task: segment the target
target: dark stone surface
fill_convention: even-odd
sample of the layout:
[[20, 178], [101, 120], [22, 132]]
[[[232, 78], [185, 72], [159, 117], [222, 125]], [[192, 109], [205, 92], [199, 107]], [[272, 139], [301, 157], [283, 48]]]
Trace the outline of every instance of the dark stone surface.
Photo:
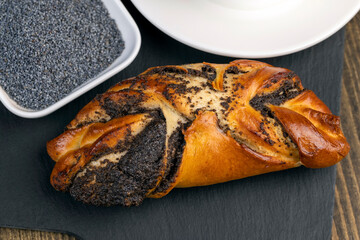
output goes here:
[[[66, 125], [85, 104], [95, 97], [96, 93], [101, 93], [120, 80], [137, 75], [149, 67], [161, 65], [203, 62], [225, 63], [234, 59], [205, 53], [186, 46], [170, 38], [158, 30], [140, 15], [130, 2], [126, 1], [126, 5], [139, 27], [142, 35], [142, 46], [139, 55], [129, 67], [106, 82], [47, 117], [32, 120], [15, 117], [0, 104], [0, 226], [39, 229], [72, 233], [84, 239], [329, 239], [331, 234], [332, 213], [334, 197], [335, 167], [317, 170], [301, 168], [263, 175], [212, 186], [186, 189], [175, 189], [163, 199], [148, 199], [138, 207], [100, 207], [88, 206], [74, 200], [67, 194], [56, 192], [49, 183], [49, 177], [54, 164], [46, 153], [45, 142], [61, 133]], [[334, 113], [339, 114], [340, 90], [343, 54], [344, 29], [325, 41], [307, 50], [287, 56], [261, 60], [274, 65], [291, 69], [299, 75], [305, 88], [312, 89], [331, 109]]]

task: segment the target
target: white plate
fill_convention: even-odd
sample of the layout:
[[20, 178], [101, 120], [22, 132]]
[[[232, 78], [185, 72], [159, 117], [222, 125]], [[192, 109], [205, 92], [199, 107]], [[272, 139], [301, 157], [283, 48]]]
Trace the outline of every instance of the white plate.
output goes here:
[[224, 56], [254, 58], [260, 58], [273, 57], [288, 54], [302, 50], [316, 44], [330, 36], [346, 24], [360, 9], [360, 0], [131, 0], [137, 9], [152, 23], [166, 34], [183, 43], [200, 50]]
[[141, 39], [139, 30], [136, 24], [122, 3], [117, 0], [103, 0], [104, 5], [108, 10], [110, 15], [115, 21], [122, 35], [122, 37], [125, 43], [125, 48], [121, 55], [106, 69], [93, 78], [87, 81], [83, 84], [72, 91], [69, 95], [52, 105], [42, 110], [34, 111], [24, 108], [15, 103], [0, 86], [0, 100], [4, 105], [7, 108], [13, 113], [19, 116], [27, 118], [36, 118], [48, 115], [86, 92], [108, 79], [129, 65], [134, 60], [140, 49]]

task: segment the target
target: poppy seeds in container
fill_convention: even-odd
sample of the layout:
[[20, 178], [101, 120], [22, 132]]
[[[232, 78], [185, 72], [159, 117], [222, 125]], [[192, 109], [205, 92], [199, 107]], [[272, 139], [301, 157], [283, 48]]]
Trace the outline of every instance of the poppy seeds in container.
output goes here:
[[33, 110], [41, 110], [55, 103], [65, 97], [76, 88], [97, 75], [111, 65], [114, 60], [121, 55], [125, 45], [120, 32], [115, 22], [110, 16], [106, 8], [100, 0], [24, 0], [0, 1], [0, 85], [15, 102], [22, 107]]

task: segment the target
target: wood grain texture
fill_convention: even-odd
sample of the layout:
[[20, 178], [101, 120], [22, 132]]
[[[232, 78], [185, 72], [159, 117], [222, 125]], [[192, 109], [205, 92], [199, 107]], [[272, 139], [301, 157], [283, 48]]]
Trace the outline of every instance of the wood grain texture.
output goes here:
[[31, 230], [14, 229], [8, 228], [1, 228], [0, 231], [0, 239], [3, 240], [16, 240], [20, 239], [25, 240], [75, 240], [75, 237], [70, 236], [66, 234], [58, 233], [47, 232]]
[[334, 216], [333, 219], [332, 240], [342, 239], [347, 240], [347, 239], [354, 240], [360, 239], [360, 149], [360, 137], [359, 133], [360, 123], [360, 113], [359, 109], [360, 99], [360, 13], [358, 13], [352, 21], [347, 26], [346, 32], [345, 51], [343, 78], [341, 106], [341, 114], [342, 126], [344, 133], [348, 140], [351, 146], [351, 150], [349, 154], [337, 167], [337, 172], [335, 194]]
[[[332, 239], [359, 239], [360, 233], [360, 190], [359, 186], [360, 182], [360, 138], [358, 130], [360, 121], [360, 113], [358, 107], [360, 101], [360, 12], [347, 26], [345, 48], [345, 56], [343, 78], [341, 109], [341, 114], [343, 130], [349, 141], [352, 149], [348, 157], [338, 164], [335, 194], [335, 198], [334, 215], [332, 231]], [[62, 240], [72, 240], [76, 238], [65, 234], [28, 230], [4, 228], [0, 228], [0, 239], [18, 239], [53, 240], [57, 239]]]

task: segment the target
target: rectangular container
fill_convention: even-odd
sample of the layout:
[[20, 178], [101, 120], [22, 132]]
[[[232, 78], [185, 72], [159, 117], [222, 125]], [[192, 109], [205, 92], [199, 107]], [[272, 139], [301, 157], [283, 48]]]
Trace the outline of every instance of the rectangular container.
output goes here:
[[37, 118], [45, 116], [55, 111], [98, 85], [119, 72], [130, 64], [136, 57], [139, 51], [141, 43], [141, 38], [139, 30], [135, 22], [122, 3], [118, 0], [102, 0], [109, 13], [110, 17], [114, 19], [122, 35], [122, 37], [125, 43], [125, 47], [122, 53], [110, 66], [93, 78], [88, 80], [80, 86], [76, 88], [68, 95], [66, 97], [44, 109], [40, 110], [32, 110], [23, 108], [10, 98], [8, 94], [0, 87], [0, 100], [9, 111], [21, 117], [28, 118]]

